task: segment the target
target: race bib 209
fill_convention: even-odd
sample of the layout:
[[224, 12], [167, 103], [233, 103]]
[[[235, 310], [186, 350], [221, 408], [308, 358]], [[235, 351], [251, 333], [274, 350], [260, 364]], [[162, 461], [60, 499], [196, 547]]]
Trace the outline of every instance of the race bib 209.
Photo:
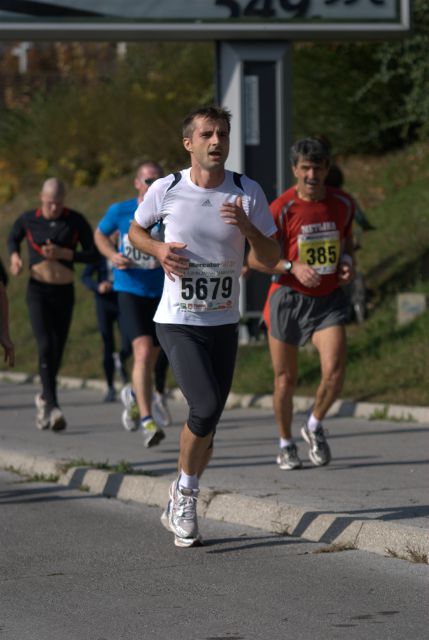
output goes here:
[[154, 269], [160, 267], [160, 264], [155, 257], [145, 254], [131, 244], [128, 234], [123, 235], [123, 253], [132, 263], [132, 268], [138, 268], [147, 270], [150, 269]]

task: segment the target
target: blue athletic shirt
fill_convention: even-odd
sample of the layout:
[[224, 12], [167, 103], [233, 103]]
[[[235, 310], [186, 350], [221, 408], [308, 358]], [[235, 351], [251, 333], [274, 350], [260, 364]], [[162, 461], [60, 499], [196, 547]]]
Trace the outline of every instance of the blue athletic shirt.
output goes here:
[[[113, 269], [113, 287], [114, 291], [120, 291], [151, 298], [160, 297], [162, 293], [164, 281], [164, 271], [157, 261], [151, 256], [147, 256], [131, 245], [128, 238], [129, 227], [134, 218], [134, 214], [138, 205], [137, 198], [116, 203], [110, 206], [99, 223], [98, 228], [102, 234], [109, 236], [116, 231], [119, 231], [119, 251], [132, 260], [135, 266], [125, 269]], [[155, 237], [159, 229], [157, 225], [152, 232]]]

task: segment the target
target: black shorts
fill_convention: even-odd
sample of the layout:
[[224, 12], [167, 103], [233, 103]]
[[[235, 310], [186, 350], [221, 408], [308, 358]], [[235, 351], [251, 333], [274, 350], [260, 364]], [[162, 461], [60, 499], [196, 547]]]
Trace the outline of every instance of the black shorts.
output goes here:
[[213, 326], [195, 326], [157, 323], [157, 332], [161, 345], [167, 356], [177, 382], [189, 406], [188, 426], [191, 432], [200, 437], [215, 433], [216, 427], [225, 405], [231, 387], [235, 364], [238, 341], [238, 324], [232, 324]]
[[153, 340], [154, 345], [158, 347], [159, 343], [157, 338], [153, 318], [159, 303], [160, 297], [153, 298], [141, 296], [125, 292], [118, 292], [119, 320], [122, 334], [127, 337], [130, 342], [139, 337], [144, 336], [151, 336]]
[[326, 296], [307, 296], [285, 286], [276, 289], [269, 298], [270, 318], [270, 333], [274, 338], [290, 345], [303, 346], [315, 332], [333, 326], [338, 326], [346, 324], [347, 318], [347, 299], [342, 289], [338, 288]]

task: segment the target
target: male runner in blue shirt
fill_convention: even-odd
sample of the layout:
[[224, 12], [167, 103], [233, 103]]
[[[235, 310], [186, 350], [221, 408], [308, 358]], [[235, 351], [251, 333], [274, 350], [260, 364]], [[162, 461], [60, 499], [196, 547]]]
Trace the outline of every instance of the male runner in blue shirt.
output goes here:
[[[131, 245], [128, 236], [129, 226], [134, 217], [134, 212], [152, 183], [163, 175], [162, 169], [156, 162], [145, 162], [138, 168], [134, 183], [138, 193], [137, 197], [111, 205], [95, 230], [95, 242], [100, 252], [114, 264], [113, 290], [118, 292], [118, 298], [121, 328], [132, 343], [134, 361], [131, 378], [132, 384], [124, 387], [121, 393], [121, 398], [125, 408], [122, 415], [122, 422], [125, 429], [134, 430], [141, 426], [143, 434], [144, 446], [149, 447], [156, 445], [165, 437], [163, 432], [154, 421], [151, 413], [152, 377], [154, 366], [159, 350], [159, 343], [156, 335], [153, 317], [159, 302], [163, 287], [164, 271], [156, 259], [143, 253]], [[110, 238], [114, 231], [119, 231], [119, 242], [116, 247]]]

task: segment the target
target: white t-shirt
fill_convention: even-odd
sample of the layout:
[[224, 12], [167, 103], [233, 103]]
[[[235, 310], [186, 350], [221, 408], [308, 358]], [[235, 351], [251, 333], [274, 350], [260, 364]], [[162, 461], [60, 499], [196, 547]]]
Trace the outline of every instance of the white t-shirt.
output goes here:
[[190, 267], [183, 278], [174, 276], [175, 281], [165, 278], [162, 297], [154, 318], [159, 323], [185, 324], [204, 326], [212, 326], [239, 322], [239, 278], [244, 258], [245, 238], [235, 225], [226, 224], [219, 214], [224, 202], [235, 202], [238, 195], [242, 197], [244, 209], [250, 220], [264, 235], [271, 236], [276, 233], [276, 228], [265, 196], [259, 184], [245, 176], [240, 176], [241, 189], [234, 181], [234, 173], [226, 170], [224, 182], [219, 187], [208, 189], [199, 187], [191, 181], [189, 168], [180, 172], [180, 180], [174, 184], [176, 174], [159, 179], [151, 186], [135, 212], [135, 221], [145, 229], [162, 220], [165, 230], [165, 242], [175, 242], [186, 243], [186, 248], [177, 252], [190, 259]]

